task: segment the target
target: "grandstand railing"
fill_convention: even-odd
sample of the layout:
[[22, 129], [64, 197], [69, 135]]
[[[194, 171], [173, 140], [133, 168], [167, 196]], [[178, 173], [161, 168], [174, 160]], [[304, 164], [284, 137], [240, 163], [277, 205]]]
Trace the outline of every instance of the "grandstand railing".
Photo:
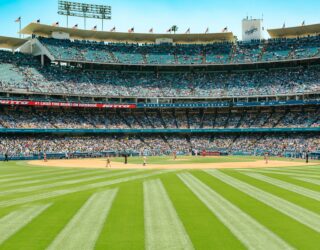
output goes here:
[[99, 65], [104, 65], [135, 66], [139, 67], [144, 66], [157, 67], [155, 68], [162, 67], [196, 67], [201, 66], [199, 67], [220, 66], [235, 66], [258, 65], [270, 65], [276, 63], [280, 63], [303, 62], [310, 62], [310, 60], [316, 60], [320, 59], [320, 55], [318, 55], [314, 57], [303, 58], [299, 58], [285, 59], [279, 60], [263, 61], [243, 62], [239, 62], [217, 63], [211, 63], [189, 64], [183, 64], [179, 63], [171, 64], [161, 64], [143, 63], [137, 64], [139, 63], [130, 63], [130, 64], [123, 62], [96, 62], [92, 61], [74, 60], [70, 60], [64, 59], [54, 58], [54, 61], [58, 62], [67, 63], [86, 64]]
[[[3, 89], [0, 92], [2, 95], [0, 101], [6, 101], [10, 100], [15, 101], [17, 100], [22, 101], [34, 101], [31, 96], [37, 96], [37, 101], [50, 102], [50, 97], [64, 97], [62, 98], [70, 97], [79, 99], [84, 98], [96, 98], [106, 100], [97, 102], [97, 103], [110, 104], [137, 104], [139, 99], [139, 107], [152, 107], [164, 105], [173, 105], [177, 101], [181, 101], [181, 103], [188, 104], [188, 100], [190, 100], [190, 105], [195, 100], [199, 103], [214, 103], [218, 103], [217, 106], [222, 105], [238, 103], [239, 106], [245, 103], [250, 103], [251, 107], [255, 103], [270, 103], [289, 104], [291, 103], [301, 105], [308, 102], [312, 102], [320, 100], [320, 91], [292, 94], [261, 95], [241, 96], [233, 96], [207, 97], [203, 96], [181, 97], [160, 97], [126, 96], [101, 96], [86, 94], [88, 95], [61, 93], [51, 93], [7, 90]], [[131, 100], [131, 102], [123, 103], [122, 99]], [[28, 98], [22, 100], [21, 95], [27, 96]], [[109, 102], [109, 98], [115, 101], [113, 102]], [[43, 96], [43, 98], [39, 100], [39, 96]], [[19, 97], [14, 98], [15, 94]], [[2, 96], [6, 94], [6, 97]], [[152, 98], [152, 104], [150, 101]]]
[[192, 134], [200, 133], [198, 134], [205, 133], [277, 133], [292, 133], [299, 132], [301, 133], [320, 132], [320, 127], [310, 127], [306, 128], [234, 128], [212, 129], [203, 128], [199, 129], [30, 129], [4, 128], [0, 128], [0, 134], [141, 134], [139, 133], [148, 134], [168, 134], [175, 133], [185, 134], [194, 133]]

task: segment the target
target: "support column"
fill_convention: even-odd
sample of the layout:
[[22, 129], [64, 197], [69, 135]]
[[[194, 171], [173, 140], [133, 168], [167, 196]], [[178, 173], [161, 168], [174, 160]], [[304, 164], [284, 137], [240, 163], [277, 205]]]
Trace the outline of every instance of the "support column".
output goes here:
[[41, 65], [43, 68], [44, 64], [44, 54], [41, 54]]

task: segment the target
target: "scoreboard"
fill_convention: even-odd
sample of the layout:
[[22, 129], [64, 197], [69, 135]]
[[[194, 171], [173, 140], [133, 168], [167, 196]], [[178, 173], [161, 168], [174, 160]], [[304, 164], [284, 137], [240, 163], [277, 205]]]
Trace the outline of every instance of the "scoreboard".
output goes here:
[[261, 19], [249, 19], [247, 18], [242, 20], [242, 39], [243, 41], [260, 40], [264, 38], [263, 33], [263, 20]]

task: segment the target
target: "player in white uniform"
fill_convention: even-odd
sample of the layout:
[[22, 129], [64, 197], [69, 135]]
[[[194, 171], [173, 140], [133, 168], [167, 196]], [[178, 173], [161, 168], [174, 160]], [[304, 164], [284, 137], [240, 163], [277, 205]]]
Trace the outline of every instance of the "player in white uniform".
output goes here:
[[111, 167], [111, 161], [109, 156], [107, 156], [106, 163], [106, 167], [112, 168]]
[[146, 166], [147, 162], [147, 157], [145, 156], [143, 156], [143, 166]]

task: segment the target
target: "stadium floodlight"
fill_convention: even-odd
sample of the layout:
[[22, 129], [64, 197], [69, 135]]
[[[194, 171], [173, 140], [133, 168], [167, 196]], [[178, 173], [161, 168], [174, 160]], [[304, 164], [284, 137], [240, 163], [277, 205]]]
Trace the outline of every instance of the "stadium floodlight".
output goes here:
[[84, 27], [86, 30], [86, 18], [102, 19], [102, 31], [103, 29], [103, 24], [104, 20], [111, 20], [111, 6], [101, 5], [89, 4], [59, 0], [58, 3], [58, 14], [61, 15], [65, 15], [67, 18], [67, 28], [68, 26], [68, 18], [69, 16], [82, 17], [84, 18]]

